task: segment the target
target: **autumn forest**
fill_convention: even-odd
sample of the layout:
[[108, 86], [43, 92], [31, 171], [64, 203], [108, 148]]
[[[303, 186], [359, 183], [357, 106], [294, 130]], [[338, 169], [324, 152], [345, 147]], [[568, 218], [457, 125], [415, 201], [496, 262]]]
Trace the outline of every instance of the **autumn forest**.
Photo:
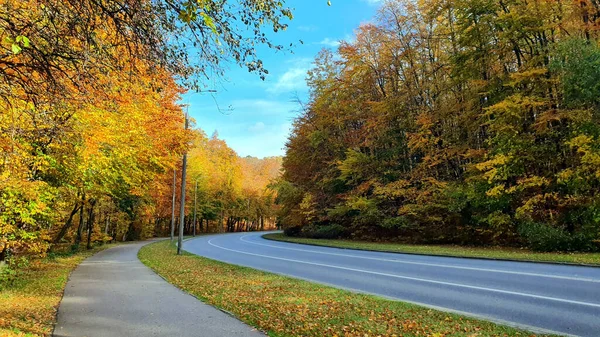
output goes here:
[[[525, 247], [540, 251], [600, 251], [600, 22], [600, 5], [595, 1], [479, 0], [385, 1], [371, 22], [356, 28], [355, 35], [336, 48], [320, 51], [306, 77], [311, 96], [294, 123], [284, 157], [241, 157], [216, 134], [209, 136], [194, 124], [186, 130], [181, 95], [188, 90], [203, 91], [207, 79], [223, 75], [226, 62], [237, 64], [264, 78], [268, 72], [256, 54], [256, 43], [278, 50], [286, 49], [267, 40], [261, 29], [283, 30], [292, 13], [277, 1], [243, 1], [239, 8], [226, 2], [82, 0], [1, 0], [0, 13], [0, 260], [16, 267], [31, 257], [44, 256], [53, 249], [77, 249], [80, 245], [168, 236], [172, 223], [178, 224], [183, 153], [188, 153], [184, 223], [186, 235], [203, 232], [250, 231], [283, 228], [288, 235], [316, 238], [339, 238], [444, 244]], [[235, 30], [241, 25], [247, 28], [242, 35]]]
[[596, 1], [450, 0], [427, 1], [387, 1], [373, 21], [358, 28], [353, 38], [341, 44], [337, 52], [325, 50], [319, 54], [307, 78], [311, 91], [310, 100], [301, 116], [295, 122], [283, 163], [283, 179], [278, 182], [278, 200], [282, 206], [279, 220], [288, 234], [316, 238], [345, 238], [398, 241], [412, 243], [517, 246], [542, 251], [598, 251], [600, 247], [600, 52], [598, 30], [600, 7]]
[[[0, 4], [0, 110], [0, 263], [16, 268], [25, 265], [30, 258], [44, 256], [50, 251], [67, 250], [109, 241], [122, 241], [169, 235], [171, 224], [178, 225], [183, 153], [188, 152], [184, 233], [272, 229], [275, 225], [274, 191], [266, 186], [280, 173], [281, 158], [240, 158], [216, 133], [210, 137], [196, 128], [185, 129], [182, 95], [186, 90], [202, 91], [205, 79], [223, 74], [222, 62], [236, 62], [263, 77], [265, 72], [250, 43], [270, 43], [259, 34], [263, 25], [278, 30], [285, 26], [279, 21], [292, 15], [282, 5], [272, 2], [259, 7], [170, 1], [123, 1], [2, 0]], [[241, 21], [246, 22], [249, 34], [231, 34]], [[196, 47], [195, 57], [187, 56], [191, 45]]]

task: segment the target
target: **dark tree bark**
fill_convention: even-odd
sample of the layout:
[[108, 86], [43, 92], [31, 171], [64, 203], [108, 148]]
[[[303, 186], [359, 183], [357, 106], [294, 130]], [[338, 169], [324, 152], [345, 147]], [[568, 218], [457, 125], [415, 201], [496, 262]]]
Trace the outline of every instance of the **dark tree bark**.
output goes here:
[[59, 243], [72, 225], [72, 221], [75, 215], [79, 210], [81, 206], [79, 203], [76, 203], [73, 209], [64, 225], [59, 232], [53, 241], [54, 245], [55, 244]]
[[107, 215], [105, 221], [105, 229], [104, 233], [108, 235], [109, 226], [110, 222], [110, 217], [111, 216]]
[[84, 227], [84, 214], [85, 198], [85, 194], [82, 199], [82, 203], [81, 206], [79, 210], [79, 222], [76, 239], [76, 243], [77, 245], [81, 243], [83, 227]]
[[91, 243], [91, 236], [95, 218], [94, 208], [97, 200], [93, 199], [90, 202], [90, 206], [88, 215], [87, 232], [87, 243], [86, 247], [88, 250], [92, 248]]

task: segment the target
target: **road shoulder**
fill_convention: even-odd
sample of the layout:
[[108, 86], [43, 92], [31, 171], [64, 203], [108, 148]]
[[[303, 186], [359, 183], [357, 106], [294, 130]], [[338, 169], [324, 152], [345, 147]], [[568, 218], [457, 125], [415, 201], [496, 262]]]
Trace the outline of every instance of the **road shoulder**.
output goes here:
[[316, 239], [289, 237], [281, 233], [267, 233], [261, 236], [267, 240], [299, 244], [308, 246], [327, 247], [342, 249], [401, 254], [428, 256], [462, 258], [484, 260], [534, 263], [564, 265], [590, 267], [600, 267], [600, 253], [539, 253], [516, 249], [513, 251], [507, 249], [483, 248], [476, 248], [453, 246], [415, 245], [342, 240]]
[[431, 336], [461, 336], [476, 335], [481, 337], [490, 336], [535, 336], [535, 334], [505, 326], [412, 304], [355, 292], [250, 268], [217, 261], [192, 254], [187, 251], [197, 253], [193, 245], [209, 246], [207, 242], [224, 235], [214, 235], [187, 241], [186, 252], [181, 256], [176, 256], [174, 248], [166, 243], [149, 245], [140, 252], [140, 259], [170, 282], [208, 303], [223, 308], [250, 325], [256, 326], [274, 336], [288, 336], [292, 335], [313, 336], [349, 335], [354, 336], [374, 335]]

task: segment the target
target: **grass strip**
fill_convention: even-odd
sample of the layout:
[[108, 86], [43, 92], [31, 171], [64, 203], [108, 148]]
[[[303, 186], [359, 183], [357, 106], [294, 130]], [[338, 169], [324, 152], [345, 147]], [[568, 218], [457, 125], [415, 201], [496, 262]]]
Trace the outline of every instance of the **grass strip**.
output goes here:
[[389, 243], [367, 242], [363, 241], [343, 240], [317, 239], [290, 237], [280, 233], [263, 234], [263, 238], [272, 240], [311, 245], [361, 250], [412, 254], [460, 257], [522, 261], [553, 263], [595, 266], [600, 266], [600, 253], [561, 253], [555, 252], [547, 253], [535, 252], [525, 249], [497, 247], [470, 247], [451, 245], [420, 245]]
[[140, 260], [171, 283], [207, 303], [230, 312], [243, 321], [273, 336], [406, 336], [448, 337], [453, 336], [475, 337], [494, 336], [537, 336], [531, 333], [492, 323], [434, 310], [406, 303], [384, 299], [375, 296], [355, 293], [288, 277], [219, 262], [187, 253], [177, 257], [175, 248], [166, 241], [145, 245], [139, 252]]
[[103, 245], [90, 250], [82, 251], [75, 253], [52, 254], [46, 258], [32, 261], [29, 266], [20, 270], [13, 281], [0, 281], [0, 336], [50, 336], [56, 321], [57, 308], [62, 298], [63, 292], [71, 272], [80, 263], [89, 256], [115, 245]]

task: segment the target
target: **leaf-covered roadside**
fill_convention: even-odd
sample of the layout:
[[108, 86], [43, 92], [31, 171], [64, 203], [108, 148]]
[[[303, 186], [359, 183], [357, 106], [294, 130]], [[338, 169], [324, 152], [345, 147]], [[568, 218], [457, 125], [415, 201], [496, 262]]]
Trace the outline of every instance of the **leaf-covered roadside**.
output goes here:
[[115, 245], [104, 245], [87, 251], [82, 251], [75, 254], [67, 254], [51, 255], [46, 258], [32, 261], [28, 267], [20, 269], [16, 278], [10, 280], [0, 280], [0, 336], [50, 336], [55, 322], [57, 309], [70, 273], [80, 263], [86, 258], [97, 252]]
[[428, 245], [406, 244], [387, 242], [376, 242], [358, 241], [334, 239], [317, 239], [294, 237], [287, 236], [279, 233], [263, 234], [264, 238], [272, 240], [304, 244], [330, 247], [388, 252], [433, 255], [467, 257], [523, 261], [531, 261], [551, 263], [567, 263], [587, 265], [600, 265], [600, 253], [588, 253], [534, 252], [528, 249], [524, 249], [505, 247], [471, 247], [452, 245]]
[[163, 241], [143, 247], [139, 254], [140, 260], [175, 285], [208, 303], [228, 311], [247, 323], [267, 332], [271, 336], [421, 336], [439, 337], [460, 336], [476, 337], [491, 336], [536, 336], [533, 334], [495, 324], [437, 311], [405, 303], [383, 299], [369, 295], [358, 294], [287, 277], [223, 263], [189, 254], [177, 256], [174, 247]]

